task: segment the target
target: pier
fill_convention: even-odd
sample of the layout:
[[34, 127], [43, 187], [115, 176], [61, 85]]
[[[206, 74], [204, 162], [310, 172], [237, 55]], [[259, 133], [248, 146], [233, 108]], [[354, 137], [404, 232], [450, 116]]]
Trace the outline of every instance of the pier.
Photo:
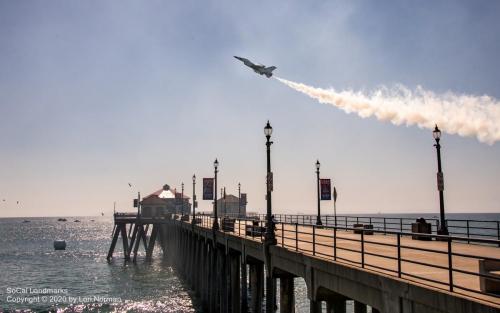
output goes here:
[[[274, 222], [276, 245], [268, 245], [264, 237], [265, 224], [260, 216], [220, 219], [221, 230], [213, 230], [213, 217], [206, 215], [196, 215], [195, 224], [190, 216], [171, 215], [163, 218], [144, 218], [134, 215], [116, 215], [114, 236], [108, 257], [112, 258], [114, 247], [120, 234], [124, 240], [124, 258], [129, 260], [132, 249], [135, 262], [138, 247], [141, 240], [147, 253], [145, 258], [150, 260], [157, 236], [165, 257], [169, 258], [200, 299], [204, 312], [263, 312], [276, 307], [279, 293], [279, 312], [295, 312], [294, 278], [301, 277], [306, 282], [311, 313], [322, 312], [322, 304], [326, 303], [327, 312], [345, 312], [347, 299], [354, 301], [354, 312], [366, 312], [369, 306], [373, 312], [401, 313], [438, 312], [500, 312], [499, 284], [500, 256], [499, 241], [495, 239], [474, 238], [461, 236], [442, 236], [434, 234], [418, 234], [418, 240], [412, 232], [359, 228], [352, 225], [318, 226], [299, 221], [296, 216], [279, 216]], [[152, 231], [148, 236], [147, 225], [151, 225]], [[126, 228], [129, 224], [129, 235]]]

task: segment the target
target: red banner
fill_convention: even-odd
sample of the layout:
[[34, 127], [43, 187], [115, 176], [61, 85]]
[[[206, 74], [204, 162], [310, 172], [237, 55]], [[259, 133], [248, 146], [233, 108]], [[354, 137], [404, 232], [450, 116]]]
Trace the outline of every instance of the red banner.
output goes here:
[[214, 198], [214, 178], [203, 178], [203, 200], [213, 200]]
[[331, 200], [331, 183], [330, 179], [320, 179], [320, 188], [321, 200]]

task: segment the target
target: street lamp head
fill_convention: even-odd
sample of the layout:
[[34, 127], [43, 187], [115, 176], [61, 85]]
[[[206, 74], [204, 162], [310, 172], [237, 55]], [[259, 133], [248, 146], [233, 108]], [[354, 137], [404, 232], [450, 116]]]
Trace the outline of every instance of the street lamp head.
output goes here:
[[193, 174], [192, 178], [193, 184], [196, 180], [196, 178], [195, 174]]
[[316, 169], [319, 170], [320, 168], [320, 164], [319, 160], [317, 160], [316, 165]]
[[264, 129], [264, 132], [266, 137], [270, 137], [272, 133], [272, 128], [268, 120], [267, 123]]
[[242, 187], [241, 186], [240, 182], [239, 184], [238, 182], [238, 188]]
[[184, 187], [184, 183], [182, 181], [181, 186], [183, 189]]
[[216, 159], [215, 158], [214, 164], [214, 168], [217, 169], [219, 164], [218, 160]]
[[436, 141], [440, 141], [439, 140], [441, 136], [441, 132], [438, 127], [436, 123], [435, 128], [433, 132], [433, 136]]

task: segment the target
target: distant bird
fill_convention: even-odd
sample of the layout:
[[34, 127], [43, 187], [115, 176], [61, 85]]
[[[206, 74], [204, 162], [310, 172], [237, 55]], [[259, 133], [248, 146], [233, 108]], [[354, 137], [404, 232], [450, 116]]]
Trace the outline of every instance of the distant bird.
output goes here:
[[132, 187], [131, 183], [128, 183], [129, 187]]
[[17, 204], [19, 204], [19, 201], [17, 201]]
[[7, 199], [3, 199], [3, 202], [7, 201], [5, 200]]

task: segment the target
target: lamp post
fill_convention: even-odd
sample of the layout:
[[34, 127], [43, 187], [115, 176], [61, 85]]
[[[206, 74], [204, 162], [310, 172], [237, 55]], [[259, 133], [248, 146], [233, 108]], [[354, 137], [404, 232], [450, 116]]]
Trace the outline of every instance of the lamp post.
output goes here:
[[183, 217], [184, 213], [184, 184], [182, 181], [181, 186], [181, 202], [182, 200], [181, 209], [181, 214]]
[[238, 196], [239, 202], [238, 213], [238, 217], [242, 216], [241, 215], [241, 185], [242, 184], [238, 183]]
[[273, 142], [270, 139], [272, 132], [272, 128], [268, 120], [264, 130], [267, 141], [266, 143], [267, 151], [267, 194], [266, 198], [267, 204], [266, 229], [264, 245], [267, 270], [266, 279], [266, 312], [274, 312], [276, 297], [276, 281], [273, 277], [271, 265], [271, 259], [270, 246], [277, 244], [274, 231], [274, 223], [272, 213], [272, 209], [271, 194], [273, 190], [273, 175], [271, 171], [270, 148]]
[[267, 204], [266, 227], [266, 233], [265, 240], [268, 245], [275, 245], [277, 242], [275, 237], [274, 228], [272, 217], [272, 208], [271, 195], [273, 188], [273, 175], [271, 171], [270, 146], [274, 143], [270, 140], [272, 132], [272, 128], [268, 120], [264, 130], [267, 141], [266, 140], [267, 154], [267, 183], [266, 181], [267, 189], [267, 194], [266, 198]]
[[192, 220], [192, 224], [195, 225], [195, 216], [196, 200], [195, 187], [196, 181], [196, 177], [194, 173], [192, 177], [193, 187], [193, 203]]
[[219, 230], [219, 226], [217, 212], [217, 176], [219, 163], [217, 159], [214, 162], [214, 213], [213, 230]]
[[320, 164], [319, 160], [317, 160], [316, 165], [317, 183], [317, 218], [316, 225], [322, 225], [320, 209], [320, 177], [319, 179], [320, 171]]
[[438, 235], [449, 235], [445, 219], [444, 204], [443, 189], [444, 191], [444, 183], [441, 162], [441, 149], [440, 142], [441, 132], [436, 124], [433, 132], [433, 136], [436, 142], [435, 147], [436, 147], [437, 157], [438, 168], [437, 177], [437, 185], [439, 193], [440, 209], [440, 223], [438, 231]]

